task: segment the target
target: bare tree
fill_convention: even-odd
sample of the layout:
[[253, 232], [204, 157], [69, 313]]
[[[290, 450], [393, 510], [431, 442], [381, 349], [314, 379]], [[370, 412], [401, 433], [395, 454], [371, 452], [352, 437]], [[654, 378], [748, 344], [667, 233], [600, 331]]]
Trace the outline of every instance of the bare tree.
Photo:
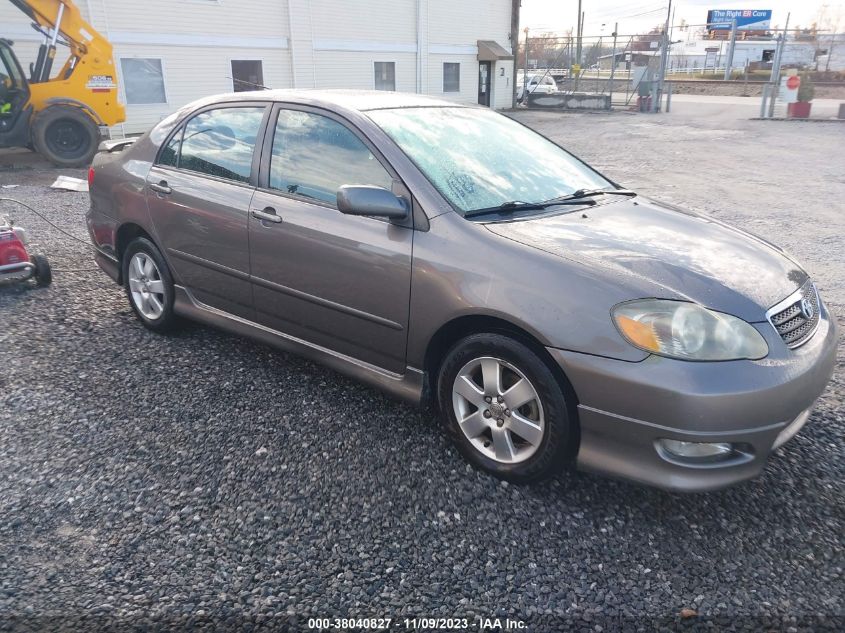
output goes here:
[[824, 4], [819, 7], [814, 25], [814, 30], [817, 31], [816, 36], [816, 70], [818, 70], [818, 58], [822, 49], [822, 44], [826, 39], [828, 43], [827, 49], [825, 72], [829, 71], [831, 59], [836, 42], [836, 36], [842, 28], [843, 18], [843, 5], [832, 6], [828, 4]]

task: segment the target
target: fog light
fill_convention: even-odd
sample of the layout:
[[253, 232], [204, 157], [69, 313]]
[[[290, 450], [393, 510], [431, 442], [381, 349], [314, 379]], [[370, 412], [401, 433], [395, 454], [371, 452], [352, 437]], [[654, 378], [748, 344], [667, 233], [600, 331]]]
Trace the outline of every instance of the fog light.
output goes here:
[[726, 457], [733, 453], [733, 446], [729, 443], [709, 443], [691, 442], [668, 439], [658, 439], [659, 446], [667, 452], [674, 456], [689, 459], [704, 459], [708, 460]]

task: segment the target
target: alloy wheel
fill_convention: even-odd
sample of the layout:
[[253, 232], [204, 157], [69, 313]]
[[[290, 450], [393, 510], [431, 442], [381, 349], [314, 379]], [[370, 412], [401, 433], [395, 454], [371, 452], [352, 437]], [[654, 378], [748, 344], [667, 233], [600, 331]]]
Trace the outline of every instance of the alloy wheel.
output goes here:
[[164, 283], [157, 265], [150, 255], [144, 252], [138, 252], [132, 256], [129, 265], [128, 281], [133, 303], [138, 311], [146, 318], [154, 321], [162, 316], [166, 302]]
[[492, 357], [481, 357], [467, 362], [456, 376], [452, 391], [453, 408], [459, 426], [466, 437], [477, 450], [487, 457], [500, 463], [515, 464], [529, 459], [539, 448], [545, 432], [545, 421], [542, 403], [536, 389], [528, 379], [518, 368], [504, 360]]

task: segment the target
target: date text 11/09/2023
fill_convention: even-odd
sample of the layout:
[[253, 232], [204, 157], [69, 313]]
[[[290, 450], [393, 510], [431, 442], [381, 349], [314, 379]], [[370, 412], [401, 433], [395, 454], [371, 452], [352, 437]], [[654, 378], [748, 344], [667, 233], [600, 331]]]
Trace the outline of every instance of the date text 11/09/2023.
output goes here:
[[370, 618], [309, 618], [307, 623], [308, 629], [313, 630], [353, 631], [368, 630], [378, 631], [394, 629], [405, 630], [467, 630], [490, 631], [517, 631], [526, 629], [526, 623], [518, 619], [490, 617], [462, 618], [444, 618], [424, 617], [404, 618], [400, 619], [390, 618], [368, 617]]

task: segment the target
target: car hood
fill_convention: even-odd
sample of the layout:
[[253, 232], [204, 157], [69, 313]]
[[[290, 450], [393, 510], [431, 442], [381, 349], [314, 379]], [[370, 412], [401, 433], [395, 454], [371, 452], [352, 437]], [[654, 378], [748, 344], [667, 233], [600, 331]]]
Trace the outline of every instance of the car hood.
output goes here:
[[498, 235], [587, 266], [597, 275], [612, 276], [631, 286], [631, 291], [650, 294], [629, 297], [633, 299], [649, 296], [690, 300], [719, 311], [730, 313], [752, 322], [765, 320], [766, 309], [789, 295], [805, 281], [807, 276], [800, 266], [780, 249], [762, 239], [709, 218], [639, 197], [612, 201], [606, 197], [595, 206], [579, 208], [571, 212], [529, 219], [486, 224], [487, 229]]

